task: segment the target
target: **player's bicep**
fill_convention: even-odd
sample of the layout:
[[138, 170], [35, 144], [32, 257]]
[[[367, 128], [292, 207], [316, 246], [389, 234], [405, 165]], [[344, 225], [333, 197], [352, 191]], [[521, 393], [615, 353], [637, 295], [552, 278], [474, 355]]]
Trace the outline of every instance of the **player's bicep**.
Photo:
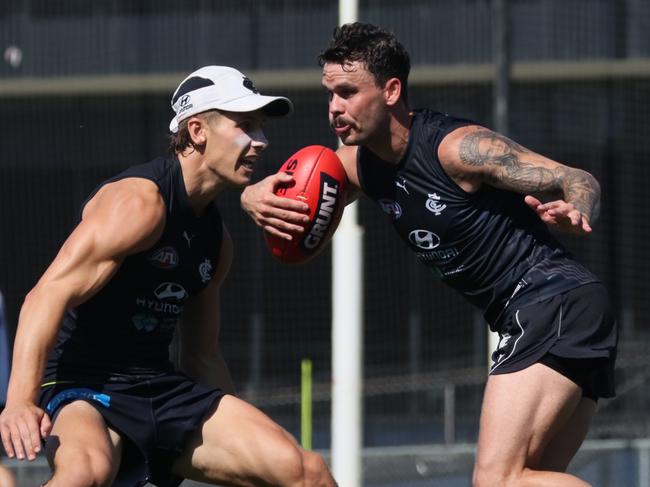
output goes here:
[[159, 237], [164, 225], [164, 205], [159, 196], [145, 186], [145, 191], [132, 193], [127, 184], [106, 191], [91, 200], [91, 208], [85, 212], [82, 220], [65, 242], [54, 260], [36, 287], [48, 286], [72, 307], [88, 299], [104, 286], [117, 270], [125, 257], [150, 247]]
[[442, 162], [461, 179], [473, 180], [479, 183], [486, 183], [500, 188], [527, 194], [536, 194], [561, 191], [563, 176], [569, 168], [530, 150], [502, 135], [480, 126], [469, 126], [456, 130], [444, 139], [439, 150]]
[[47, 295], [57, 296], [65, 302], [67, 306], [75, 306], [91, 297], [106, 283], [119, 267], [121, 260], [116, 256], [112, 258], [98, 249], [96, 238], [90, 226], [82, 222], [73, 232], [66, 241], [53, 261], [37, 284], [36, 289], [48, 289]]

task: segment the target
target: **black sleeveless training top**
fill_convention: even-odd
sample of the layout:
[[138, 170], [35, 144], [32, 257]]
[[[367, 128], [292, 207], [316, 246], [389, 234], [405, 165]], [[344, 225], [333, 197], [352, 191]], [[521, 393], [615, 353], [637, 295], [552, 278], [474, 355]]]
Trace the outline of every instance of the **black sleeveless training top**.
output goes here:
[[406, 154], [398, 164], [387, 163], [365, 148], [359, 147], [357, 166], [361, 190], [380, 206], [392, 221], [393, 226], [421, 262], [431, 268], [437, 277], [456, 289], [472, 303], [481, 308], [488, 323], [493, 324], [514, 292], [519, 305], [536, 302], [598, 279], [567, 252], [533, 210], [525, 204], [523, 195], [498, 189], [485, 184], [474, 194], [465, 192], [444, 171], [437, 157], [438, 147], [444, 136], [457, 128], [475, 123], [429, 110], [419, 110], [414, 112]]
[[135, 166], [100, 184], [85, 202], [84, 206], [103, 185], [125, 178], [134, 177], [149, 179], [157, 185], [167, 209], [165, 228], [159, 240], [148, 250], [127, 257], [111, 280], [92, 298], [67, 312], [46, 369], [45, 382], [67, 380], [93, 382], [136, 380], [153, 376], [173, 370], [167, 354], [175, 326], [187, 300], [201, 291], [215, 273], [221, 247], [223, 232], [221, 216], [213, 201], [198, 218], [192, 209], [185, 189], [180, 163], [176, 158], [168, 159], [158, 158], [146, 164]]

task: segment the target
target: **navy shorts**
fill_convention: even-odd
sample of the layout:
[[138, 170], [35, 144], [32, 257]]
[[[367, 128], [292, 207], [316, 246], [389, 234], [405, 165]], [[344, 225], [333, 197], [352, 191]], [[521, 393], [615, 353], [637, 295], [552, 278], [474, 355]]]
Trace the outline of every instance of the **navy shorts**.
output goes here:
[[596, 400], [600, 397], [611, 397], [615, 396], [614, 369], [618, 337], [617, 328], [606, 289], [599, 283], [590, 283], [534, 304], [518, 305], [516, 301], [509, 305], [495, 325], [500, 337], [499, 344], [493, 353], [490, 374], [504, 374], [519, 371], [537, 363], [541, 363], [557, 371], [571, 380], [582, 388], [583, 396]]
[[54, 420], [63, 405], [76, 400], [84, 400], [98, 410], [108, 426], [122, 436], [124, 445], [120, 467], [114, 487], [134, 487], [144, 485], [148, 482], [160, 487], [177, 487], [183, 480], [171, 471], [173, 461], [183, 449], [191, 434], [198, 429], [206, 418], [216, 407], [225, 392], [198, 384], [180, 374], [168, 374], [132, 383], [115, 383], [95, 384], [62, 382], [43, 385], [38, 403]]

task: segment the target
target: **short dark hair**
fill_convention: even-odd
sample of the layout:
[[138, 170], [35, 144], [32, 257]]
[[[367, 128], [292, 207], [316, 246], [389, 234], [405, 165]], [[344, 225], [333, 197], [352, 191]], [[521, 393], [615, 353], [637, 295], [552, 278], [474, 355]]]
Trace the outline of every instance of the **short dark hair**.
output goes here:
[[[197, 149], [196, 145], [193, 141], [188, 130], [188, 123], [189, 119], [185, 119], [179, 124], [177, 132], [169, 134], [169, 143], [167, 151], [168, 156], [173, 157], [190, 147]], [[214, 109], [195, 115], [203, 119], [208, 123], [212, 122], [220, 112]]]
[[410, 69], [410, 61], [409, 54], [393, 33], [372, 24], [356, 22], [346, 24], [335, 28], [329, 47], [319, 55], [318, 62], [321, 67], [327, 63], [337, 63], [342, 65], [348, 62], [363, 62], [367, 70], [374, 76], [377, 83], [382, 87], [390, 78], [397, 77], [402, 83], [402, 98], [407, 102], [407, 86]]

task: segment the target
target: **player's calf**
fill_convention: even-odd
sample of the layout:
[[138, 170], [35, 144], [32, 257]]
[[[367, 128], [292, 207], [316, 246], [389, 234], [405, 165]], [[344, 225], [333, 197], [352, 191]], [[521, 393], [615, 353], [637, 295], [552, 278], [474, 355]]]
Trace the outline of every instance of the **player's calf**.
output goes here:
[[298, 446], [288, 442], [276, 452], [274, 463], [277, 467], [275, 474], [270, 476], [276, 478], [271, 483], [280, 487], [335, 487], [336, 484], [332, 478], [326, 463], [320, 455], [309, 451], [304, 450]]

